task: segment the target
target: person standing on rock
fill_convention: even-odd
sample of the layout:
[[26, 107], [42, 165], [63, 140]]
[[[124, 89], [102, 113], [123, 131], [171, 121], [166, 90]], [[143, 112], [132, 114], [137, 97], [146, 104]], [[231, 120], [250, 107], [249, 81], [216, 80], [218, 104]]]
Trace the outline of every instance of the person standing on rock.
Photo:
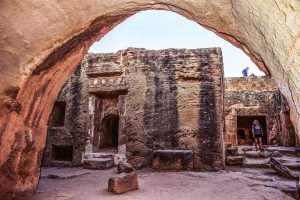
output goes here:
[[261, 126], [258, 121], [259, 120], [254, 120], [253, 123], [252, 127], [252, 131], [253, 137], [255, 141], [255, 147], [257, 152], [257, 145], [259, 145], [259, 148], [262, 152], [263, 150], [262, 141], [263, 131]]
[[248, 77], [248, 73], [249, 67], [246, 67], [246, 68], [242, 70], [242, 73], [244, 77]]

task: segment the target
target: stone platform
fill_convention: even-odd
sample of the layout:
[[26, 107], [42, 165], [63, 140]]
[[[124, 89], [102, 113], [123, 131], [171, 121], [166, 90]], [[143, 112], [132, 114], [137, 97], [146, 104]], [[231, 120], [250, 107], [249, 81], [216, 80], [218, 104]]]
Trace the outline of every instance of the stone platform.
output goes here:
[[85, 155], [83, 157], [83, 167], [87, 169], [99, 170], [103, 170], [111, 168], [114, 166], [114, 159], [116, 155], [115, 153], [109, 153], [100, 152], [96, 153], [85, 153]]
[[153, 153], [152, 162], [152, 166], [153, 170], [160, 171], [166, 171], [171, 170], [169, 171], [189, 170], [193, 170], [193, 162], [194, 158], [192, 150], [154, 150]]

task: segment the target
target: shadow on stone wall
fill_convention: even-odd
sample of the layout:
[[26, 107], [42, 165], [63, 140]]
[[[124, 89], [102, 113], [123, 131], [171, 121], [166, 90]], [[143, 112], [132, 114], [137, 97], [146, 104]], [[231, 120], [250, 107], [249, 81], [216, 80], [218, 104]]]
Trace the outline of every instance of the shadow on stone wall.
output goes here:
[[216, 85], [214, 82], [214, 75], [212, 69], [213, 62], [210, 58], [210, 54], [206, 52], [201, 53], [202, 62], [200, 62], [199, 70], [200, 72], [200, 81], [199, 94], [200, 98], [199, 121], [199, 130], [198, 134], [199, 142], [199, 157], [201, 161], [201, 168], [205, 170], [215, 170], [219, 168], [223, 158], [219, 156], [222, 155], [222, 142], [220, 138], [220, 130], [218, 130], [219, 125], [219, 121], [218, 117], [221, 113], [216, 113], [218, 110], [216, 106], [216, 97], [215, 90]]
[[145, 104], [144, 105], [144, 116], [143, 121], [145, 129], [148, 135], [146, 143], [149, 149], [174, 149], [178, 148], [178, 138], [176, 135], [179, 129], [178, 120], [177, 93], [177, 87], [175, 71], [175, 67], [172, 62], [172, 57], [167, 54], [163, 56], [153, 57], [145, 57], [145, 59], [149, 59], [147, 68], [142, 70], [146, 76], [147, 87]]

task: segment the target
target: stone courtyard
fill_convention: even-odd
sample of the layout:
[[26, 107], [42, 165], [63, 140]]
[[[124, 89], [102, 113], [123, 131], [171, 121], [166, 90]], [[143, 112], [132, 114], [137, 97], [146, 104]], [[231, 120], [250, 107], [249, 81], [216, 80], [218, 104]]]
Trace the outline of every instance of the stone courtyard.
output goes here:
[[[0, 72], [0, 199], [36, 200], [41, 199], [215, 199], [299, 199], [296, 189], [300, 168], [299, 151], [300, 124], [300, 4], [298, 0], [239, 1], [225, 0], [174, 1], [168, 0], [58, 1], [2, 0], [0, 4]], [[244, 52], [266, 76], [262, 77], [251, 76], [243, 78], [224, 78], [222, 48], [148, 50], [139, 48], [130, 48], [109, 54], [87, 54], [91, 45], [132, 15], [149, 9], [173, 11], [213, 32]], [[255, 119], [259, 121], [263, 132], [261, 149], [257, 150], [254, 146], [252, 123]]]
[[[133, 191], [120, 195], [113, 195], [107, 191], [107, 179], [117, 172], [115, 168], [103, 171], [87, 170], [80, 168], [43, 168], [38, 190], [35, 196], [25, 196], [16, 198], [22, 200], [77, 200], [84, 199], [95, 200], [100, 198], [104, 200], [117, 199], [132, 200], [139, 199], [152, 200], [161, 199], [168, 200], [177, 199], [181, 200], [188, 199], [194, 200], [198, 199], [237, 200], [243, 199], [248, 200], [262, 200], [266, 199], [279, 200], [290, 200], [294, 199], [291, 195], [296, 195], [295, 186], [295, 181], [291, 181], [277, 177], [272, 170], [245, 169], [233, 167], [219, 172], [154, 172], [150, 169], [138, 170], [138, 178], [140, 182], [139, 190]], [[50, 175], [56, 175], [55, 177]]]
[[[199, 195], [204, 199], [291, 199], [296, 196], [295, 179], [300, 173], [300, 164], [298, 144], [294, 127], [290, 119], [290, 109], [286, 100], [271, 77], [241, 77], [223, 78], [222, 73], [223, 69], [220, 48], [200, 49], [168, 49], [156, 51], [136, 48], [130, 48], [113, 54], [88, 54], [62, 89], [57, 99], [50, 117], [46, 147], [44, 152], [42, 174], [37, 195], [28, 199], [58, 198], [65, 199], [87, 198], [92, 199], [101, 194], [105, 198], [110, 199], [113, 192], [120, 195], [113, 198], [130, 199], [199, 199]], [[265, 152], [255, 151], [251, 127], [254, 119], [259, 119], [264, 133], [263, 142]], [[244, 192], [232, 197], [232, 193], [236, 191], [243, 187]], [[124, 174], [119, 170], [128, 170]], [[212, 172], [197, 172], [207, 170]], [[221, 120], [225, 115], [225, 121]]]

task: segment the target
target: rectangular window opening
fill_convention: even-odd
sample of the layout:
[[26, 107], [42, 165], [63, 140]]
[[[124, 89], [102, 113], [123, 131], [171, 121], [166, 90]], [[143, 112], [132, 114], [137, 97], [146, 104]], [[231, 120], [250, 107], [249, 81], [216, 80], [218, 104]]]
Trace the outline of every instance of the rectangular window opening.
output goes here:
[[73, 156], [73, 146], [71, 145], [52, 145], [52, 160], [59, 161], [67, 161], [72, 162]]

